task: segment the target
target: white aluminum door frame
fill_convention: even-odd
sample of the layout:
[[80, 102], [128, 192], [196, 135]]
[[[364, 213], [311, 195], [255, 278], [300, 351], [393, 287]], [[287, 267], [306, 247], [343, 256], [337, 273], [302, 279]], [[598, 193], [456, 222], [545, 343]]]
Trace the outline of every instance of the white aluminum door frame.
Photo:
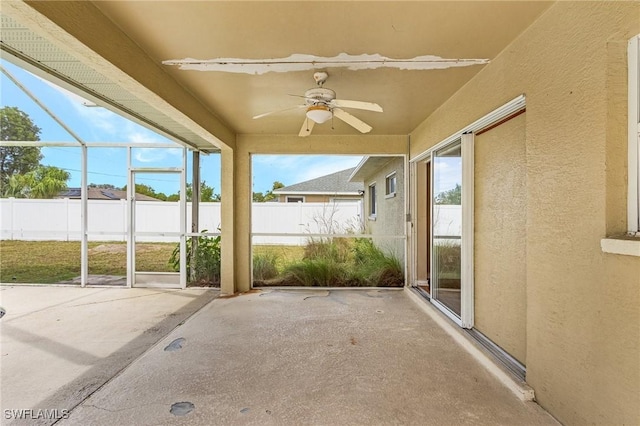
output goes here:
[[[473, 249], [474, 223], [474, 133], [486, 128], [527, 107], [525, 94], [517, 97], [468, 125], [411, 159], [412, 202], [411, 207], [415, 210], [416, 202], [418, 196], [417, 191], [415, 167], [418, 162], [427, 159], [432, 163], [431, 173], [433, 173], [433, 154], [438, 150], [462, 138], [462, 163], [463, 167], [462, 188], [462, 234], [461, 261], [462, 265], [461, 276], [461, 317], [459, 318], [431, 297], [430, 301], [440, 309], [457, 324], [464, 328], [473, 328], [474, 324], [474, 253]], [[409, 245], [413, 252], [411, 256], [412, 262], [412, 271], [415, 272], [417, 257], [417, 238], [422, 237], [415, 232], [411, 234], [413, 240]], [[429, 243], [431, 250], [431, 267], [433, 264], [433, 235], [431, 235]], [[414, 228], [417, 217], [416, 211], [411, 212]], [[433, 213], [428, 227], [432, 229]], [[432, 208], [432, 200], [429, 200], [429, 208]], [[433, 174], [430, 185], [433, 185]]]
[[[180, 217], [180, 230], [178, 234], [179, 238], [180, 252], [180, 288], [185, 289], [187, 282], [187, 269], [186, 246], [187, 231], [186, 208], [186, 179], [187, 157], [187, 149], [183, 148], [182, 163], [182, 167], [178, 168], [133, 168], [131, 165], [131, 154], [132, 148], [128, 147], [128, 157], [127, 212], [128, 221], [127, 228], [127, 287], [130, 288], [135, 285], [135, 238], [136, 234], [135, 227], [135, 174], [140, 173], [180, 174], [180, 197], [179, 201]], [[163, 232], [157, 235], [166, 235], [169, 233]]]

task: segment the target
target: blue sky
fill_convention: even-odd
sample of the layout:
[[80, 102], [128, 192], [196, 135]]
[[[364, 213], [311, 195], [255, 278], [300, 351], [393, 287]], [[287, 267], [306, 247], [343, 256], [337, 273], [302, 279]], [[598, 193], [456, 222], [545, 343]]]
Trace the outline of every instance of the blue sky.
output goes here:
[[[168, 139], [103, 108], [83, 106], [82, 99], [39, 78], [4, 60], [0, 60], [1, 65], [33, 93], [69, 127], [86, 142], [153, 142], [167, 143]], [[361, 156], [338, 156], [260, 155], [253, 158], [253, 177], [254, 191], [261, 192], [271, 189], [272, 183], [276, 180], [288, 185], [317, 177], [357, 165]], [[40, 140], [50, 142], [74, 142], [74, 138], [70, 135], [20, 89], [3, 74], [0, 74], [0, 107], [14, 106], [25, 112], [41, 130]], [[88, 153], [88, 182], [97, 184], [108, 183], [120, 187], [126, 184], [127, 165], [126, 150], [122, 148], [89, 148]], [[81, 153], [79, 148], [44, 147], [42, 163], [62, 168], [70, 172], [71, 176], [67, 186], [74, 187], [80, 186]], [[132, 153], [133, 165], [139, 167], [179, 167], [181, 163], [181, 149], [136, 149]], [[201, 179], [220, 193], [220, 155], [201, 156]], [[158, 192], [163, 192], [168, 195], [177, 192], [179, 188], [179, 179], [170, 175], [139, 175], [137, 182], [152, 186]], [[189, 181], [191, 172], [190, 155], [187, 176]]]

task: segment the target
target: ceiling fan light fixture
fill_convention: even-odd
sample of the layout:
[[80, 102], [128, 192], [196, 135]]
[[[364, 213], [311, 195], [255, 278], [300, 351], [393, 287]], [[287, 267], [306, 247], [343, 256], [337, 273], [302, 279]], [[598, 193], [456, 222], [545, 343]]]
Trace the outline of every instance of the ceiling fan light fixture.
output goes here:
[[306, 117], [312, 120], [316, 123], [321, 124], [327, 121], [332, 118], [332, 112], [328, 106], [324, 105], [312, 105], [307, 108]]

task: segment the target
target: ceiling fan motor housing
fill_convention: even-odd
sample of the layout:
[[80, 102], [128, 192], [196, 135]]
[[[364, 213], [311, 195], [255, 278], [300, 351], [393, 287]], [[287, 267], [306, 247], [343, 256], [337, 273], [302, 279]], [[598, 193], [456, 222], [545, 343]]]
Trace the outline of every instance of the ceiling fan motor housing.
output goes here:
[[322, 104], [327, 104], [335, 99], [336, 95], [334, 91], [330, 89], [324, 88], [313, 88], [305, 91], [305, 102], [308, 106]]

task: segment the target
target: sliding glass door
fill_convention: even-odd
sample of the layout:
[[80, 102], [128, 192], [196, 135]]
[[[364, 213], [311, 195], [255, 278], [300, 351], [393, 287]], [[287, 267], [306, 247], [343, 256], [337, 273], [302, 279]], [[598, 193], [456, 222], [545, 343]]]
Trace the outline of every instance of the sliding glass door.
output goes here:
[[412, 161], [412, 181], [415, 191], [412, 199], [415, 213], [414, 230], [412, 245], [414, 264], [412, 271], [412, 280], [415, 287], [444, 313], [459, 325], [465, 328], [472, 328], [474, 321], [474, 272], [473, 249], [474, 225], [473, 200], [474, 186], [473, 176], [474, 150], [474, 133], [464, 133], [439, 144]]
[[431, 204], [432, 210], [432, 258], [431, 279], [432, 299], [458, 318], [461, 318], [462, 244], [462, 145], [460, 139], [433, 153], [432, 161], [433, 185]]

